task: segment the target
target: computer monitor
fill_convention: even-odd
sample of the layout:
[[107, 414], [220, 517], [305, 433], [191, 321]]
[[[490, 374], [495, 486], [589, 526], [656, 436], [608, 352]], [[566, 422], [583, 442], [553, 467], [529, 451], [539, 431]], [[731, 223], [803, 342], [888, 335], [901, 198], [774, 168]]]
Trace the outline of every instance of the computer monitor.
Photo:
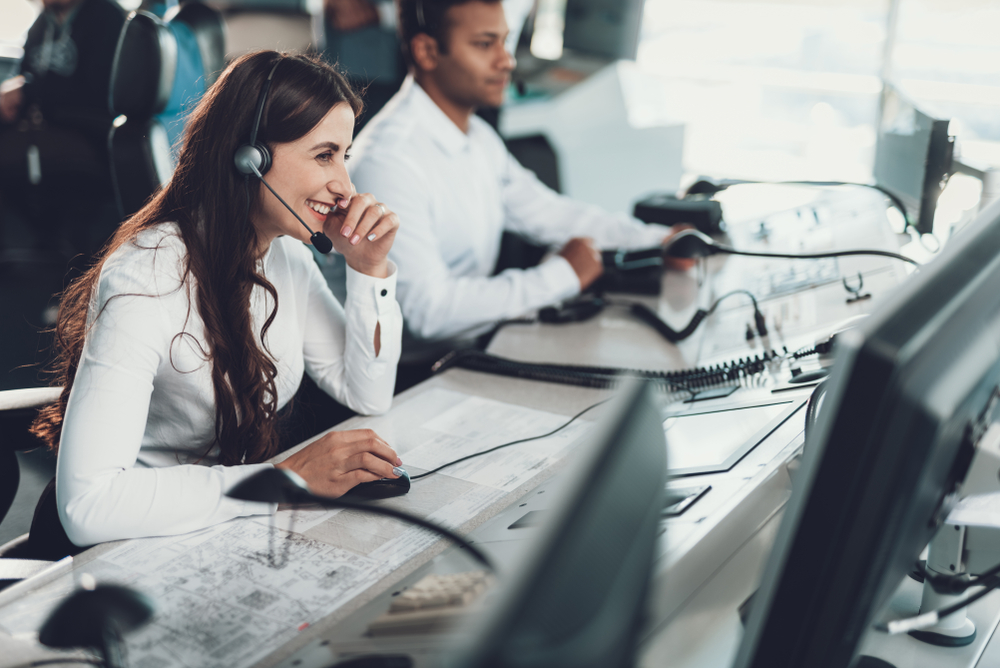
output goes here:
[[760, 588], [752, 599], [749, 620], [734, 668], [846, 668], [854, 661], [859, 641], [940, 526], [955, 500], [979, 438], [992, 419], [1000, 390], [1000, 232], [999, 201], [948, 243], [940, 255], [911, 277], [887, 303], [855, 329], [840, 335], [826, 398], [805, 444], [803, 457]]
[[563, 34], [563, 48], [577, 53], [602, 57], [614, 60], [622, 59], [636, 60], [643, 13], [644, 0], [566, 0]]
[[937, 201], [953, 170], [954, 138], [949, 135], [949, 120], [935, 117], [920, 108], [889, 83], [885, 83], [882, 91], [874, 170], [875, 184], [895, 195], [905, 206], [907, 216], [921, 234], [932, 232]]
[[593, 429], [590, 440], [573, 453], [572, 467], [563, 472], [565, 479], [560, 498], [536, 533], [537, 542], [519, 565], [507, 574], [485, 614], [467, 630], [466, 643], [453, 666], [488, 668], [624, 668], [633, 666], [636, 642], [642, 629], [655, 552], [665, 502], [666, 446], [660, 413], [653, 399], [653, 385], [649, 383], [629, 385], [621, 391], [609, 416]]

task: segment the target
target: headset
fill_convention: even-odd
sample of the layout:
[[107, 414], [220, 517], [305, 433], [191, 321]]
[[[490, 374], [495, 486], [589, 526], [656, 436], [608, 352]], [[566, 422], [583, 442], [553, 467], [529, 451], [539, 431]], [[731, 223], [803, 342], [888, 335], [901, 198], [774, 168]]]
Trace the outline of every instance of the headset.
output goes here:
[[416, 17], [418, 22], [418, 26], [421, 30], [426, 31], [427, 29], [424, 14], [423, 4], [422, 0], [416, 0], [415, 5]]
[[272, 163], [272, 158], [269, 150], [265, 144], [257, 142], [257, 136], [262, 115], [274, 74], [282, 59], [279, 59], [272, 68], [266, 80], [257, 103], [255, 118], [250, 136], [249, 143], [241, 145], [234, 154], [234, 163], [237, 171], [245, 176], [245, 182], [252, 175], [256, 176], [278, 200], [310, 233], [310, 241], [316, 250], [323, 254], [328, 254], [333, 248], [333, 243], [322, 231], [314, 232], [310, 227], [274, 190], [267, 182], [263, 176], [269, 169]]

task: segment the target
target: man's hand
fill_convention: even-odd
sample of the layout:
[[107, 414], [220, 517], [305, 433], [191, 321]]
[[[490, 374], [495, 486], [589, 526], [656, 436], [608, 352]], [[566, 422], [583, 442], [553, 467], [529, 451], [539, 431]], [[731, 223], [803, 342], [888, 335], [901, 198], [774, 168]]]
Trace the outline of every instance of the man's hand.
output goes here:
[[571, 238], [558, 253], [570, 263], [580, 282], [581, 291], [587, 289], [604, 271], [601, 253], [591, 238]]
[[393, 469], [401, 465], [402, 461], [394, 450], [372, 430], [362, 429], [345, 431], [332, 431], [275, 465], [276, 468], [290, 470], [298, 474], [318, 496], [339, 497], [358, 484], [385, 478], [399, 478]]
[[20, 113], [21, 107], [23, 103], [23, 87], [25, 83], [25, 78], [19, 75], [9, 79], [0, 84], [0, 121], [7, 123], [12, 123], [16, 121]]

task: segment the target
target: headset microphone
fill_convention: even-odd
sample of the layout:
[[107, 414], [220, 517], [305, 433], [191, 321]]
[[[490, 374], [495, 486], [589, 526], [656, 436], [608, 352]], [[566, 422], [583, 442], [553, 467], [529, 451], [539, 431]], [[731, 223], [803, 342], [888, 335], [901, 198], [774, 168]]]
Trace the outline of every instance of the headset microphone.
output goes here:
[[310, 232], [310, 241], [316, 250], [323, 254], [328, 254], [333, 248], [333, 242], [322, 232], [314, 232], [309, 226], [274, 190], [266, 181], [262, 175], [269, 169], [271, 162], [270, 152], [265, 144], [257, 142], [257, 136], [263, 111], [273, 76], [276, 69], [281, 60], [279, 59], [272, 68], [268, 76], [258, 101], [254, 123], [251, 133], [249, 143], [239, 147], [234, 155], [234, 163], [238, 172], [247, 176], [255, 175], [290, 213]]
[[281, 204], [285, 206], [310, 233], [310, 242], [319, 253], [328, 254], [333, 248], [333, 243], [329, 237], [322, 232], [314, 232], [305, 222], [274, 190], [267, 182], [259, 171], [256, 166], [251, 164], [250, 168], [253, 172], [278, 200]]

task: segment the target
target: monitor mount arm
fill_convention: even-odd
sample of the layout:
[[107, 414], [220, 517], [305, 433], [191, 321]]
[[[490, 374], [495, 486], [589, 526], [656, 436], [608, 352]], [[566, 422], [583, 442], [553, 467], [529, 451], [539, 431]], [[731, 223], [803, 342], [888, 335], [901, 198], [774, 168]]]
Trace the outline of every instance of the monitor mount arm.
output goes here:
[[984, 165], [977, 164], [968, 160], [955, 157], [952, 161], [952, 174], [959, 173], [974, 177], [982, 183], [982, 190], [978, 210], [982, 211], [991, 202], [1000, 196], [1000, 169]]
[[[945, 578], [966, 574], [973, 575], [981, 573], [1000, 562], [1000, 527], [966, 526], [945, 523], [930, 542], [926, 564], [927, 576]], [[960, 492], [962, 498], [979, 495], [1000, 492], [1000, 423], [994, 423], [986, 431], [978, 443]], [[932, 626], [910, 632], [911, 636], [932, 644], [951, 647], [967, 645], [975, 639], [976, 626], [967, 616], [968, 609], [964, 608], [941, 619]], [[940, 609], [956, 602], [965, 596], [964, 592], [943, 593], [925, 578], [920, 607], [921, 613]]]

